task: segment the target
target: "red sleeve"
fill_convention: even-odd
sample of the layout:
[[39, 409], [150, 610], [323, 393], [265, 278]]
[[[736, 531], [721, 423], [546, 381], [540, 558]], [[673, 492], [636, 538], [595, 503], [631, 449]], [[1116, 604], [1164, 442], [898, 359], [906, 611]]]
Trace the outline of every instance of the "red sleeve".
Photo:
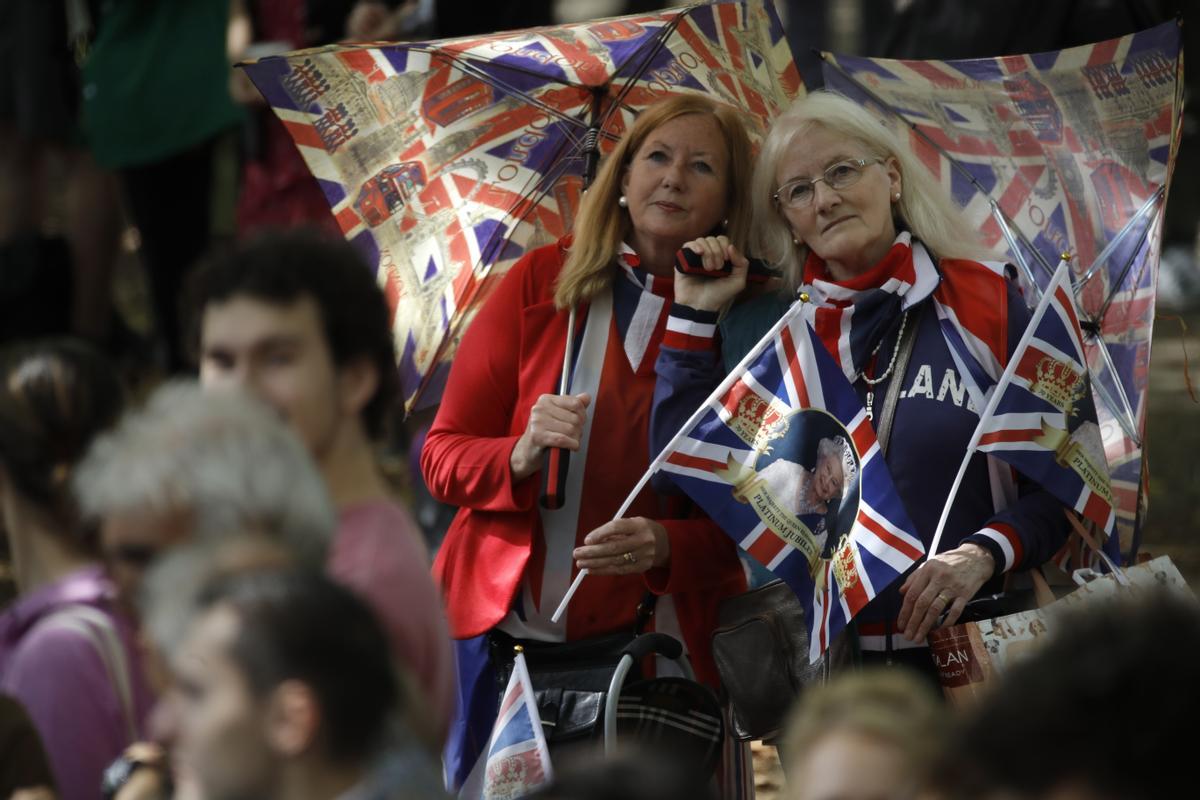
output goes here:
[[521, 342], [521, 311], [532, 300], [531, 277], [536, 251], [523, 257], [503, 278], [467, 330], [454, 359], [439, 411], [423, 446], [420, 461], [425, 480], [432, 497], [451, 505], [489, 511], [514, 511], [530, 509], [535, 499], [537, 474], [514, 484], [508, 459], [520, 435], [510, 432], [518, 393]]
[[648, 589], [658, 594], [676, 594], [680, 592], [694, 592], [726, 583], [730, 580], [731, 564], [740, 565], [734, 543], [715, 523], [706, 518], [656, 520], [666, 528], [671, 548], [669, 566], [648, 570], [645, 578]]

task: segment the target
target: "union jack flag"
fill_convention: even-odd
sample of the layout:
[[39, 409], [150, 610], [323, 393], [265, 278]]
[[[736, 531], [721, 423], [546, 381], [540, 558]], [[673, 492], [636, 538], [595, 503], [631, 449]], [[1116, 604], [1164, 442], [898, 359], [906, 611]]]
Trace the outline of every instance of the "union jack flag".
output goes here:
[[1111, 534], [1115, 520], [1113, 491], [1104, 447], [1091, 395], [1080, 324], [1071, 289], [1069, 268], [1063, 261], [1050, 282], [1017, 349], [982, 414], [967, 459], [975, 448], [1005, 460], [1085, 517]]
[[809, 659], [815, 662], [844, 627], [874, 597], [924, 555], [924, 547], [896, 493], [870, 421], [856, 393], [811, 326], [811, 307], [797, 302], [708, 399], [655, 462], [746, 551], [787, 583], [803, 603], [810, 642]]
[[459, 798], [494, 800], [522, 797], [553, 780], [553, 773], [543, 729], [523, 654], [517, 652], [511, 674], [488, 745], [460, 792]]

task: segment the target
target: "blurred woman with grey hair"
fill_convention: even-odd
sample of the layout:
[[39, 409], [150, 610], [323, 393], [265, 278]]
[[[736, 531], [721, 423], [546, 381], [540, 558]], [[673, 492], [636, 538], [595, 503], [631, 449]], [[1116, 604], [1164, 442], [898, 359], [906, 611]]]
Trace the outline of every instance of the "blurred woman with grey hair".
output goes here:
[[179, 381], [160, 387], [141, 408], [126, 415], [111, 433], [98, 439], [74, 478], [83, 513], [99, 526], [101, 549], [126, 602], [134, 604], [145, 568], [166, 548], [188, 541], [216, 543], [236, 533], [255, 532], [279, 542], [297, 563], [322, 569], [335, 524], [334, 511], [322, 478], [306, 449], [282, 420], [254, 397], [236, 392], [205, 392], [195, 382]]

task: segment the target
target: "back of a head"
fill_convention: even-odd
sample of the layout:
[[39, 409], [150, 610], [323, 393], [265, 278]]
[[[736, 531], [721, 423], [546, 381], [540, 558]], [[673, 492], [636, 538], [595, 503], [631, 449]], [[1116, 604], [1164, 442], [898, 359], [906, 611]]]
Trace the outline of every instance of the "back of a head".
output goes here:
[[331, 760], [355, 764], [371, 757], [384, 740], [389, 722], [400, 711], [400, 694], [385, 633], [368, 607], [348, 590], [321, 575], [310, 572], [287, 570], [266, 570], [226, 576], [207, 586], [201, 594], [200, 609], [226, 607], [233, 611], [240, 624], [230, 654], [235, 664], [243, 671], [253, 695], [263, 697], [284, 681], [295, 680], [308, 686], [320, 704], [321, 728], [318, 738]]
[[368, 436], [380, 437], [400, 391], [389, 311], [384, 294], [362, 256], [347, 241], [315, 229], [296, 228], [261, 233], [200, 264], [190, 280], [188, 293], [190, 341], [194, 356], [198, 356], [204, 312], [207, 306], [243, 297], [269, 304], [288, 306], [308, 297], [317, 305], [323, 331], [335, 364], [341, 367], [357, 359], [366, 359], [378, 371], [378, 387], [361, 414]]
[[3, 384], [0, 388], [0, 464], [14, 489], [40, 511], [63, 533], [79, 533], [76, 506], [70, 488], [70, 476], [94, 438], [117, 420], [124, 403], [124, 390], [114, 369], [103, 355], [79, 340], [55, 339], [16, 346], [5, 351], [0, 359]]
[[1195, 682], [1196, 663], [1200, 663], [1200, 604], [1163, 594], [1082, 609], [1059, 621], [1048, 644], [1006, 672], [1000, 684], [967, 718], [950, 759], [960, 785], [953, 788], [963, 797], [983, 797], [986, 791], [1002, 791], [1007, 796], [1038, 798], [1067, 786], [1076, 789], [1079, 797], [1131, 800], [1182, 796], [1179, 789], [1190, 784], [1195, 724], [1200, 715], [1200, 691]]
[[99, 439], [79, 470], [75, 485], [85, 514], [96, 519], [137, 510], [187, 511], [191, 533], [198, 539], [217, 540], [234, 533], [255, 532], [280, 540], [300, 565], [322, 566], [337, 520], [322, 477], [306, 448], [279, 417], [252, 396], [233, 391], [205, 392], [194, 381], [179, 381], [161, 386], [142, 407], [127, 414], [112, 433]]
[[555, 765], [556, 774], [552, 784], [530, 795], [530, 800], [632, 800], [705, 800], [712, 797], [704, 772], [674, 759], [666, 759], [628, 750], [613, 757], [605, 757], [597, 751], [588, 758], [581, 754], [574, 760]]
[[[803, 786], [822, 765], [807, 757], [831, 736], [845, 734], [867, 740], [898, 755], [892, 762], [902, 770], [902, 774], [885, 776], [887, 784], [920, 786], [927, 782], [946, 745], [949, 721], [944, 703], [927, 680], [900, 668], [876, 668], [837, 676], [827, 684], [806, 687], [789, 720], [781, 752], [787, 760], [788, 786]], [[891, 768], [876, 763], [875, 769]]]

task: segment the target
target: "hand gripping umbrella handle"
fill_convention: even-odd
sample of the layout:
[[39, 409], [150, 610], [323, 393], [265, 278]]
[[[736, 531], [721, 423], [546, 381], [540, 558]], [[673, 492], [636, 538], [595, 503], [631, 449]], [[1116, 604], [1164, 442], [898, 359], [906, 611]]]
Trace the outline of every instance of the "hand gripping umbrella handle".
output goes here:
[[543, 461], [543, 479], [540, 500], [541, 505], [546, 509], [555, 510], [563, 506], [566, 487], [566, 480], [569, 463], [569, 451], [563, 448], [546, 448]]
[[[563, 448], [547, 448], [544, 453], [542, 474], [543, 478], [540, 499], [542, 507], [552, 510], [561, 508], [565, 501], [566, 482], [569, 465], [569, 451]], [[576, 309], [572, 305], [568, 318], [566, 344], [564, 350], [563, 367], [559, 387], [559, 395], [565, 395], [569, 391], [571, 370]]]

